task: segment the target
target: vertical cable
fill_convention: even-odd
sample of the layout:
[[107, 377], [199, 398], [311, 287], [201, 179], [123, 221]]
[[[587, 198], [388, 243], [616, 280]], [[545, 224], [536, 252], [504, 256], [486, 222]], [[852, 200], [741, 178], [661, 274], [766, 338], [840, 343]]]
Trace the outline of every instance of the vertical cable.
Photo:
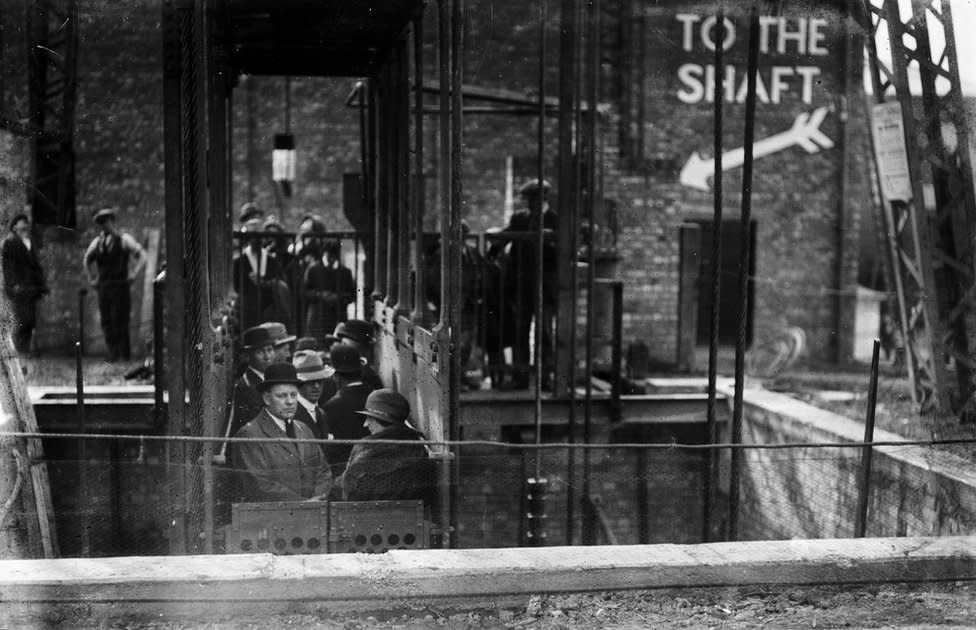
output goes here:
[[[757, 6], [753, 4], [750, 14], [750, 31], [748, 56], [744, 143], [744, 155], [742, 189], [741, 226], [744, 236], [741, 246], [738, 273], [739, 306], [735, 361], [735, 383], [731, 443], [738, 444], [742, 442], [742, 424], [744, 373], [749, 301], [748, 297], [751, 238], [751, 204], [755, 125], [756, 91], [759, 39], [759, 20]], [[731, 453], [731, 463], [729, 501], [729, 540], [736, 541], [738, 533], [738, 510], [739, 504], [742, 449], [734, 448]]]
[[[717, 15], [715, 37], [716, 41], [714, 63], [715, 70], [714, 93], [714, 127], [713, 148], [714, 162], [713, 185], [713, 227], [711, 257], [711, 295], [712, 305], [710, 323], [706, 439], [708, 443], [716, 443], [716, 395], [721, 283], [720, 270], [723, 199], [722, 160], [724, 69], [725, 14], [724, 7], [720, 5]], [[706, 465], [703, 483], [703, 520], [702, 541], [710, 541], [712, 527], [713, 493], [717, 453], [710, 448], [706, 453]]]

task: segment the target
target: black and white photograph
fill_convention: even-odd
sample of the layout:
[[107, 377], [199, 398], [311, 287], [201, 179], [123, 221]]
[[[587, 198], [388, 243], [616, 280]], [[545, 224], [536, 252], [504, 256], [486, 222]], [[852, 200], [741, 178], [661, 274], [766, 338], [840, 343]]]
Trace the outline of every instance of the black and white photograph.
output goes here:
[[0, 341], [0, 629], [253, 630], [288, 628], [335, 630], [552, 630], [676, 628], [976, 628], [976, 36], [976, 0], [0, 0]]

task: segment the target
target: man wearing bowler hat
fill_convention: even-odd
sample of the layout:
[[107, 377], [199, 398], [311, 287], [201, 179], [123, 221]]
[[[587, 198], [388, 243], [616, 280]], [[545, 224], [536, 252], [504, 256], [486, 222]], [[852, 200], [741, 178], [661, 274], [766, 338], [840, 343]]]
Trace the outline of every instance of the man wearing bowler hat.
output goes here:
[[146, 263], [146, 257], [143, 249], [133, 237], [117, 228], [115, 211], [111, 209], [101, 209], [94, 215], [93, 220], [101, 230], [101, 234], [92, 240], [84, 256], [84, 264], [90, 283], [97, 291], [101, 324], [109, 354], [109, 361], [131, 359], [129, 335], [130, 285]]
[[[365, 384], [362, 378], [362, 366], [361, 358], [355, 347], [338, 343], [332, 348], [331, 357], [334, 373], [323, 385], [330, 385], [336, 393], [321, 405], [331, 432], [337, 439], [354, 440], [365, 437], [368, 433], [363, 424], [363, 418], [356, 413], [365, 408], [367, 397], [374, 390]], [[333, 464], [335, 474], [341, 474], [353, 446], [348, 444], [341, 445], [330, 445], [328, 460]]]
[[324, 413], [318, 404], [324, 380], [333, 374], [333, 370], [325, 366], [320, 355], [316, 353], [308, 353], [300, 355], [296, 353], [293, 363], [296, 369], [298, 379], [301, 383], [299, 390], [298, 406], [295, 418], [309, 426], [318, 438], [332, 439], [333, 435], [330, 430]]
[[325, 500], [333, 485], [331, 471], [320, 447], [316, 443], [292, 441], [316, 438], [311, 429], [303, 423], [295, 420], [298, 404], [300, 382], [295, 367], [287, 363], [275, 363], [268, 367], [259, 388], [264, 406], [260, 413], [235, 435], [240, 438], [263, 438], [270, 441], [236, 443], [238, 460], [246, 471], [250, 482], [245, 495], [253, 501]]
[[[338, 338], [339, 344], [355, 347], [361, 358], [361, 379], [370, 391], [382, 388], [383, 384], [377, 373], [369, 366], [369, 359], [372, 355], [373, 338], [372, 333], [372, 325], [364, 320], [350, 320], [339, 323], [336, 327], [334, 337]], [[327, 382], [323, 395], [330, 398], [337, 390], [331, 390]]]
[[247, 423], [254, 419], [264, 406], [259, 388], [264, 379], [265, 370], [274, 362], [274, 348], [272, 334], [265, 328], [257, 326], [243, 331], [242, 349], [246, 366], [243, 374], [234, 383], [233, 394], [232, 417], [226, 434], [232, 436]]
[[[343, 499], [356, 501], [421, 499], [428, 503], [434, 498], [433, 467], [426, 447], [421, 441], [426, 439], [423, 433], [409, 425], [410, 405], [402, 395], [391, 389], [381, 389], [370, 393], [364, 410], [357, 412], [364, 419], [363, 426], [371, 433], [354, 446], [344, 473], [337, 481]], [[396, 440], [398, 444], [376, 443], [381, 440], [385, 441]]]

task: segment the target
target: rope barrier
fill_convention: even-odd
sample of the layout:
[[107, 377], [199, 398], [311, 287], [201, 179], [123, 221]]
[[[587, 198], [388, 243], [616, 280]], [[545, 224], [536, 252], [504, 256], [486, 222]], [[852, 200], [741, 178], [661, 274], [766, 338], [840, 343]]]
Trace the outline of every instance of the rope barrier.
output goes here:
[[[561, 443], [527, 444], [480, 440], [417, 441], [427, 446], [479, 446], [499, 448], [560, 450], [565, 449], [600, 450], [627, 449], [674, 450], [707, 450], [712, 449], [771, 450], [825, 448], [902, 447], [927, 447], [963, 444], [976, 444], [976, 437], [921, 440], [885, 440], [868, 442], [856, 441], [832, 442], [789, 442], [769, 444], [742, 444], [724, 443], [702, 444], [686, 444], [674, 442], [662, 443], [613, 443], [601, 444]], [[285, 442], [333, 445], [359, 444], [364, 440], [338, 439], [331, 440], [312, 438], [226, 438], [222, 436], [178, 436], [24, 432], [0, 432], [0, 438], [25, 438], [121, 440], [165, 442], [190, 442], [199, 443], [227, 441], [234, 443], [264, 443]], [[404, 444], [403, 440], [365, 440], [370, 444], [393, 445]]]

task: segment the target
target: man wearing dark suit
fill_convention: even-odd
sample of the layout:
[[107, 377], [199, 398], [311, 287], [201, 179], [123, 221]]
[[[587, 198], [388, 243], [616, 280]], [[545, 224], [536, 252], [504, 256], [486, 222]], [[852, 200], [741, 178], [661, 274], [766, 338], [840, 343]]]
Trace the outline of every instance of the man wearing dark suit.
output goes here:
[[[348, 320], [337, 325], [334, 337], [338, 338], [338, 344], [331, 346], [330, 355], [335, 348], [343, 346], [350, 346], [357, 350], [361, 364], [359, 377], [367, 388], [367, 393], [383, 387], [383, 383], [377, 374], [368, 363], [369, 359], [372, 355], [372, 325], [364, 320]], [[334, 377], [325, 381], [323, 388], [323, 401], [328, 401], [338, 390]]]
[[314, 434], [305, 424], [294, 419], [298, 405], [298, 387], [300, 383], [293, 365], [285, 363], [276, 363], [267, 368], [260, 389], [264, 406], [260, 413], [240, 430], [235, 437], [244, 438], [263, 438], [275, 441], [257, 442], [241, 442], [236, 445], [240, 462], [247, 474], [248, 480], [245, 496], [252, 501], [325, 500], [333, 485], [331, 470], [321, 450], [317, 444], [291, 441], [298, 439], [314, 439]]
[[262, 236], [265, 212], [252, 203], [247, 203], [242, 207], [239, 218], [241, 223], [240, 239], [241, 247], [239, 252], [235, 254], [232, 264], [233, 281], [235, 290], [240, 297], [241, 309], [241, 325], [246, 328], [256, 326], [265, 321], [289, 320], [280, 313], [279, 304], [282, 300], [279, 287], [281, 268], [280, 263], [267, 245], [267, 240]]
[[[337, 387], [337, 391], [322, 407], [330, 429], [336, 439], [355, 440], [365, 437], [368, 433], [363, 424], [363, 418], [356, 413], [365, 408], [366, 400], [372, 389], [363, 383], [361, 357], [354, 347], [342, 344], [336, 344], [331, 351], [332, 366], [335, 371], [330, 380]], [[337, 445], [330, 445], [329, 458], [337, 474], [341, 473], [352, 449], [352, 445]]]
[[36, 323], [37, 303], [48, 291], [43, 270], [40, 263], [36, 248], [30, 237], [31, 228], [29, 219], [26, 214], [21, 213], [14, 216], [10, 223], [10, 234], [4, 239], [0, 252], [5, 293], [10, 299], [14, 320], [13, 343], [19, 353], [29, 353], [32, 335]]
[[[364, 410], [356, 413], [365, 419], [363, 424], [371, 434], [354, 446], [343, 475], [335, 481], [343, 500], [364, 501], [421, 499], [428, 503], [433, 500], [435, 488], [434, 469], [426, 447], [421, 441], [426, 439], [423, 433], [408, 424], [410, 409], [408, 401], [395, 390], [381, 389], [369, 394]], [[380, 440], [398, 440], [401, 444], [376, 444]]]
[[295, 356], [294, 363], [300, 383], [299, 390], [298, 406], [295, 418], [308, 425], [318, 439], [332, 439], [333, 437], [323, 410], [319, 407], [318, 403], [324, 380], [332, 375], [332, 369], [325, 366], [320, 355], [316, 353], [306, 353]]
[[337, 325], [347, 320], [347, 307], [355, 298], [355, 285], [351, 270], [341, 264], [341, 247], [339, 241], [331, 240], [324, 243], [324, 257], [310, 264], [304, 274], [304, 293], [307, 303], [305, 324], [307, 333], [312, 336], [322, 337], [335, 329]]
[[242, 341], [242, 348], [246, 364], [244, 372], [234, 383], [231, 425], [225, 434], [232, 436], [261, 411], [263, 403], [259, 388], [264, 379], [264, 372], [273, 362], [275, 353], [272, 336], [267, 328], [257, 326], [245, 330]]

